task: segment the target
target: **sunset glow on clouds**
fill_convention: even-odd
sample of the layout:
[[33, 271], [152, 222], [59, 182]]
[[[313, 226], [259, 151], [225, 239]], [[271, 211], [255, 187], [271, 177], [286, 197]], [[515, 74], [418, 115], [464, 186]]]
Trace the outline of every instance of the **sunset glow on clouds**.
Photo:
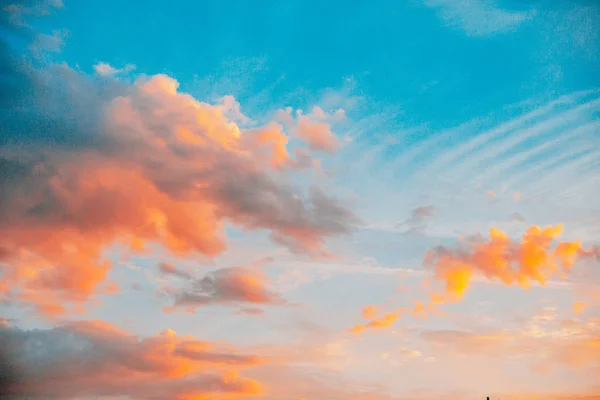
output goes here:
[[0, 398], [117, 399], [427, 400], [432, 399], [600, 399], [600, 207], [600, 76], [596, 70], [600, 48], [600, 8], [587, 2], [519, 6], [500, 1], [424, 1], [370, 5], [291, 3], [268, 6], [247, 3], [168, 4], [154, 1], [135, 5], [112, 1], [13, 0], [1, 4], [0, 34]]

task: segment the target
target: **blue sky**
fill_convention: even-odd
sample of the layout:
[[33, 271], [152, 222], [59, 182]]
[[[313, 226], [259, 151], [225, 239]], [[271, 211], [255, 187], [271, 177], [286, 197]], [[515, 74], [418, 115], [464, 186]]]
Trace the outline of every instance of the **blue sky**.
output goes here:
[[171, 7], [152, 2], [145, 3], [110, 1], [91, 1], [84, 3], [68, 4], [53, 19], [39, 19], [40, 29], [48, 32], [58, 26], [71, 32], [60, 57], [71, 65], [79, 64], [84, 71], [90, 71], [90, 66], [100, 61], [115, 65], [136, 64], [138, 73], [167, 73], [177, 76], [184, 90], [193, 90], [196, 77], [216, 76], [230, 78], [232, 87], [227, 88], [243, 102], [251, 94], [275, 84], [270, 95], [273, 102], [298, 89], [313, 94], [324, 88], [342, 86], [346, 77], [352, 79], [359, 90], [376, 100], [399, 108], [398, 124], [426, 123], [436, 128], [451, 126], [498, 111], [498, 107], [517, 103], [525, 99], [554, 96], [599, 85], [600, 76], [597, 72], [598, 21], [597, 10], [584, 11], [590, 4], [557, 4], [553, 2], [533, 2], [525, 9], [516, 2], [496, 2], [472, 1], [464, 3], [448, 1], [379, 2], [375, 5], [294, 1], [286, 2], [260, 2], [256, 4], [217, 2], [191, 2]]
[[2, 5], [0, 75], [0, 166], [8, 178], [0, 181], [0, 284], [0, 339], [5, 340], [10, 369], [24, 367], [26, 380], [11, 387], [15, 393], [73, 399], [140, 399], [414, 400], [498, 397], [502, 399], [598, 400], [599, 341], [600, 177], [600, 7], [593, 1], [410, 0], [363, 3], [300, 1], [216, 2], [17, 0]]

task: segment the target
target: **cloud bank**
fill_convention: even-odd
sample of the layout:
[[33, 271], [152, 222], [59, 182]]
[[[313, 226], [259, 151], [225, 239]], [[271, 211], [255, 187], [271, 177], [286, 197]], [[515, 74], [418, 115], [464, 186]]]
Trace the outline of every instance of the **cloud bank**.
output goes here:
[[272, 239], [295, 252], [316, 256], [327, 254], [324, 245], [326, 237], [349, 233], [359, 223], [355, 215], [337, 200], [315, 185], [300, 186], [291, 182], [289, 173], [297, 166], [286, 150], [287, 136], [278, 123], [269, 123], [247, 130], [228, 117], [239, 114], [239, 105], [233, 99], [213, 106], [179, 91], [179, 82], [165, 75], [141, 76], [131, 86], [115, 80], [93, 79], [63, 65], [50, 65], [41, 69], [34, 68], [13, 52], [2, 58], [2, 71], [15, 83], [0, 97], [2, 121], [0, 148], [0, 164], [4, 172], [0, 184], [0, 228], [4, 233], [0, 241], [0, 261], [3, 271], [0, 288], [3, 300], [29, 304], [48, 315], [64, 314], [70, 305], [81, 306], [106, 280], [112, 264], [102, 258], [102, 251], [118, 241], [137, 251], [144, 251], [148, 243], [159, 243], [175, 255], [198, 253], [213, 257], [226, 249], [225, 222], [244, 229], [269, 231]]

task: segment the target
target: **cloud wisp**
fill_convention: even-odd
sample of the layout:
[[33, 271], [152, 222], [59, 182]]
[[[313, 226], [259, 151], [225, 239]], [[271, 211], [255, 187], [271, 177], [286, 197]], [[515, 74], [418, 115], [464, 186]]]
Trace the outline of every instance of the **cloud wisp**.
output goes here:
[[171, 312], [178, 308], [193, 312], [196, 308], [211, 305], [263, 305], [283, 305], [287, 303], [280, 294], [270, 289], [270, 282], [267, 276], [257, 271], [241, 267], [222, 268], [211, 272], [200, 278], [194, 278], [182, 271], [172, 268], [165, 268], [166, 265], [161, 265], [161, 269], [169, 274], [186, 279], [185, 287], [177, 289], [171, 286], [167, 291], [174, 300], [173, 306], [165, 307], [165, 311]]
[[528, 12], [508, 11], [494, 5], [494, 2], [490, 0], [424, 0], [425, 5], [436, 10], [437, 15], [447, 26], [460, 29], [466, 34], [472, 36], [483, 36], [501, 33], [513, 32], [522, 24], [536, 15], [534, 10]]

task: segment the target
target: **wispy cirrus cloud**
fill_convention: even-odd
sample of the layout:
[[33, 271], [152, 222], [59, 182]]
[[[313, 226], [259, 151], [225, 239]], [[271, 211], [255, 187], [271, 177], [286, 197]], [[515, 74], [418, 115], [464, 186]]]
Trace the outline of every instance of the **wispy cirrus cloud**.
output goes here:
[[[377, 208], [363, 210], [363, 218], [370, 221], [370, 229], [391, 232], [405, 232], [407, 228], [398, 226], [389, 219], [405, 220], [408, 212], [426, 201], [436, 205], [440, 215], [427, 224], [427, 231], [423, 238], [437, 238], [443, 240], [488, 231], [492, 226], [504, 230], [512, 237], [519, 235], [522, 230], [522, 222], [506, 219], [511, 215], [519, 215], [530, 224], [565, 224], [564, 237], [570, 240], [580, 237], [592, 242], [600, 238], [594, 224], [595, 219], [594, 198], [600, 194], [597, 183], [599, 170], [596, 132], [599, 126], [598, 113], [600, 106], [597, 89], [571, 93], [534, 107], [527, 107], [524, 112], [499, 123], [483, 118], [458, 127], [436, 132], [406, 148], [394, 158], [381, 162], [376, 158], [359, 162], [351, 167], [353, 174], [361, 176], [367, 171], [377, 171], [384, 181], [401, 176], [404, 182], [392, 188], [374, 186], [365, 196], [374, 199], [391, 198], [394, 206], [382, 204]], [[496, 194], [492, 205], [485, 193], [491, 190]], [[390, 151], [393, 146], [387, 145], [379, 149], [379, 153]], [[466, 208], [456, 208], [460, 204], [469, 204]]]
[[526, 12], [504, 10], [492, 0], [424, 0], [425, 5], [434, 9], [441, 20], [448, 26], [462, 30], [468, 35], [473, 36], [484, 36], [499, 33], [514, 31], [525, 21], [532, 18], [535, 14], [534, 10]]

